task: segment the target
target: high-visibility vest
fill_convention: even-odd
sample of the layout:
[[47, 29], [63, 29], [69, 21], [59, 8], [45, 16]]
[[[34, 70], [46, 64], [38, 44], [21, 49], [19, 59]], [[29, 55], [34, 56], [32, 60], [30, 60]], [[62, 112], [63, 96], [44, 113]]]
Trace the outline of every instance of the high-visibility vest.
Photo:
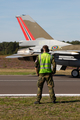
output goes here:
[[52, 55], [51, 55], [47, 53], [41, 53], [43, 54], [39, 55], [39, 60], [40, 68], [39, 73], [51, 73], [52, 72], [51, 67]]

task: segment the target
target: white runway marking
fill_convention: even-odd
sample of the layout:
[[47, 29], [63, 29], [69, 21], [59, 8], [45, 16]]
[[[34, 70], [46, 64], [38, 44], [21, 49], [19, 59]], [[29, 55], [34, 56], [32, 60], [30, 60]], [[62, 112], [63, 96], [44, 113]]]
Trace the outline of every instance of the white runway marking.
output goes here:
[[38, 80], [0, 80], [0, 82], [16, 82], [20, 81], [18, 82], [22, 81], [20, 82], [26, 82], [24, 81], [29, 82], [34, 82]]
[[[20, 81], [23, 82], [21, 81], [25, 82], [23, 81], [30, 82], [35, 82], [39, 80], [0, 80], [0, 82], [5, 82], [3, 81], [8, 82], [15, 82], [19, 81], [20, 83]], [[80, 82], [80, 80], [54, 80], [54, 82]]]
[[[0, 94], [0, 97], [30, 97], [37, 96], [37, 94]], [[67, 97], [68, 96], [72, 97], [73, 96], [80, 96], [80, 94], [55, 94], [56, 97], [63, 96]], [[42, 94], [42, 96], [49, 96], [49, 94]]]

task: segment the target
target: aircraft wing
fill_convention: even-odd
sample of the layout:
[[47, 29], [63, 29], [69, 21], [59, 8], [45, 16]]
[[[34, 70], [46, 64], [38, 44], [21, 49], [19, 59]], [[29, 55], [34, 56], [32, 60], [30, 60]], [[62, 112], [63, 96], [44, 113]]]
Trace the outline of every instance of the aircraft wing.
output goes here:
[[39, 54], [37, 53], [33, 53], [35, 54], [30, 55], [32, 54], [15, 54], [5, 57], [8, 58], [17, 58], [30, 57], [37, 56]]
[[20, 58], [24, 56], [18, 54], [14, 54], [6, 57], [7, 58]]
[[40, 54], [41, 52], [40, 48], [41, 50], [41, 46], [35, 46], [37, 47], [32, 47], [20, 49], [17, 51], [17, 54], [15, 54], [5, 57], [8, 58], [17, 58], [30, 57], [36, 56]]
[[70, 50], [65, 50], [67, 51], [55, 51], [51, 53], [55, 56], [55, 59], [64, 60], [76, 60], [80, 59], [80, 50], [72, 50], [74, 51]]
[[79, 55], [80, 54], [80, 50], [68, 50], [60, 51], [56, 50], [58, 51], [53, 51], [50, 53], [56, 54], [69, 55]]

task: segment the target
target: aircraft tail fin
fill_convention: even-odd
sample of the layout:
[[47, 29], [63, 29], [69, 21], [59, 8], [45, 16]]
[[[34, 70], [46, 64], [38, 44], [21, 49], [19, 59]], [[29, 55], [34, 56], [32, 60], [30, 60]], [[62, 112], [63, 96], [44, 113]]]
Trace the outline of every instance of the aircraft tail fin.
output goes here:
[[16, 17], [21, 28], [26, 39], [27, 40], [35, 40], [35, 39], [26, 25], [22, 17], [20, 16], [21, 17]]
[[26, 39], [27, 40], [34, 40], [40, 38], [49, 39], [53, 39], [41, 26], [37, 23], [28, 15], [22, 15], [20, 16], [16, 16], [17, 19], [21, 28]]

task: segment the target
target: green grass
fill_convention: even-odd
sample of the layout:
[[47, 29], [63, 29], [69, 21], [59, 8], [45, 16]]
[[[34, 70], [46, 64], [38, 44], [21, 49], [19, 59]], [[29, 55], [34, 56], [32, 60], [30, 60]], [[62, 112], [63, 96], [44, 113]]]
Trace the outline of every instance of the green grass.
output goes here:
[[[10, 69], [4, 68], [6, 69], [0, 69], [0, 75], [36, 75], [35, 69]], [[61, 71], [58, 71], [57, 70], [56, 75], [71, 75], [71, 70], [67, 70], [65, 71], [59, 70]]]
[[54, 104], [50, 102], [50, 98], [48, 97], [43, 97], [41, 101], [41, 104], [39, 104], [35, 105], [34, 102], [36, 98], [34, 97], [29, 97], [25, 98], [0, 98], [0, 120], [80, 120], [80, 97], [57, 97], [57, 102], [58, 103]]
[[0, 75], [31, 75], [29, 74], [34, 75], [36, 74], [36, 73], [34, 69], [0, 69]]
[[34, 72], [4, 72], [0, 73], [0, 75], [36, 75], [36, 73]]

